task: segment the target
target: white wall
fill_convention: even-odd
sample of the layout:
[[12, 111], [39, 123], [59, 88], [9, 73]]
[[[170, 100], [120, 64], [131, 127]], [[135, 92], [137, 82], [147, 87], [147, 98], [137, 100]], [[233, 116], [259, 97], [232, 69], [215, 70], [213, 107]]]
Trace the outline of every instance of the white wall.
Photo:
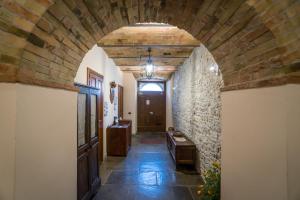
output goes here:
[[14, 190], [15, 168], [15, 137], [16, 115], [16, 84], [12, 84], [0, 83], [0, 127], [0, 200], [10, 200], [14, 198]]
[[[114, 111], [114, 104], [111, 104], [109, 99], [110, 91], [110, 82], [114, 81], [118, 84], [123, 85], [123, 73], [115, 64], [112, 59], [110, 59], [102, 48], [95, 45], [92, 49], [87, 52], [82, 61], [80, 65], [75, 78], [74, 81], [81, 84], [87, 85], [87, 67], [95, 71], [104, 76], [104, 84], [103, 88], [104, 96], [104, 101], [108, 106], [108, 115], [104, 117], [104, 126], [103, 133], [104, 139], [103, 143], [104, 153], [104, 158], [106, 155], [106, 127], [113, 123], [114, 116], [118, 116], [117, 110]], [[115, 98], [115, 102], [118, 102], [117, 88], [116, 87]]]
[[299, 111], [300, 85], [288, 85], [284, 86], [267, 88], [222, 92], [222, 200], [288, 200], [300, 200], [299, 192], [300, 188], [299, 179], [300, 175], [299, 168], [299, 154], [300, 150], [299, 137], [299, 128], [300, 113]]
[[[124, 80], [123, 84], [124, 88], [124, 119], [128, 119], [132, 120], [132, 133], [135, 134], [136, 134], [137, 130], [137, 82], [132, 73], [124, 73]], [[130, 112], [132, 114], [127, 114]]]
[[16, 200], [31, 200], [40, 199], [47, 200], [60, 199], [65, 200], [70, 199], [76, 199], [77, 183], [77, 143], [76, 139], [77, 123], [77, 93], [63, 90], [32, 86], [17, 84], [17, 115], [16, 138]]
[[108, 58], [102, 48], [97, 47], [97, 45], [94, 45], [93, 48], [88, 51], [84, 57], [79, 67], [75, 78], [74, 81], [75, 82], [87, 85], [87, 68], [89, 68], [101, 74], [102, 75], [104, 75], [105, 70], [106, 66], [114, 66], [114, 64], [112, 60]]
[[166, 83], [166, 129], [168, 129], [168, 127], [173, 127], [173, 123], [172, 108], [172, 100], [174, 88], [174, 77], [172, 74], [172, 76]]
[[0, 199], [7, 200], [15, 199], [18, 200], [36, 200], [40, 199], [47, 200], [72, 200], [76, 199], [77, 183], [76, 179], [77, 175], [77, 158], [76, 137], [77, 123], [76, 125], [77, 113], [77, 93], [70, 91], [18, 84], [8, 84], [0, 83], [1, 105], [0, 119], [1, 127], [0, 139], [1, 143], [0, 160], [1, 165], [0, 176]]
[[287, 101], [287, 127], [288, 131], [287, 140], [288, 171], [287, 173], [288, 177], [288, 200], [300, 200], [300, 180], [299, 182], [300, 176], [300, 85], [291, 85], [286, 89]]

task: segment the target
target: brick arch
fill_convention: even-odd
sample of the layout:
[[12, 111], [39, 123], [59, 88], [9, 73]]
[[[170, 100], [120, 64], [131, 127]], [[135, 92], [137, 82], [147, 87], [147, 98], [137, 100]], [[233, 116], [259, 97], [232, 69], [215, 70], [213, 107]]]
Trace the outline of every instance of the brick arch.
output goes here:
[[221, 69], [226, 89], [234, 89], [259, 87], [282, 84], [290, 82], [299, 82], [300, 37], [298, 33], [300, 25], [298, 10], [300, 6], [298, 1], [291, 1], [285, 0], [274, 3], [264, 0], [241, 0], [237, 1], [229, 0], [203, 1], [193, 0], [174, 1], [168, 0], [127, 0], [110, 3], [106, 0], [101, 1], [91, 0], [29, 0], [21, 2], [13, 0], [5, 0], [0, 2], [1, 16], [0, 30], [1, 38], [1, 46], [0, 81], [19, 82], [54, 87], [73, 89], [73, 80], [82, 58], [89, 49], [106, 34], [120, 27], [138, 22], [162, 22], [171, 24], [186, 30], [205, 45], [214, 57]]

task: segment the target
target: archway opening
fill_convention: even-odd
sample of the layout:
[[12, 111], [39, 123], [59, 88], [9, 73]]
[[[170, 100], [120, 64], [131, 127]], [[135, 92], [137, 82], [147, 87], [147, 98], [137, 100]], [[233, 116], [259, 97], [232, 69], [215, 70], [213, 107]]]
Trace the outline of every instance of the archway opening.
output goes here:
[[[137, 81], [166, 81], [166, 127], [173, 126], [179, 131], [183, 132], [186, 136], [196, 144], [199, 153], [197, 153], [197, 168], [199, 172], [207, 170], [215, 160], [220, 161], [220, 137], [221, 133], [220, 112], [221, 107], [220, 102], [220, 90], [223, 85], [222, 75], [217, 63], [204, 45], [187, 32], [174, 26], [168, 24], [154, 23], [144, 23], [123, 27], [112, 32], [103, 37], [92, 50], [94, 53], [89, 52], [87, 55], [88, 60], [89, 55], [95, 58], [108, 59], [103, 63], [109, 63], [109, 68], [115, 73], [117, 82], [119, 81], [120, 73], [128, 74], [134, 77], [131, 81], [124, 81], [133, 85]], [[143, 78], [143, 72], [148, 54], [147, 50], [150, 46], [153, 52], [151, 56], [155, 67], [155, 77], [151, 80]], [[130, 117], [138, 125], [138, 116], [133, 117], [126, 114], [128, 111], [132, 113], [132, 110], [127, 110], [126, 107], [136, 107], [137, 103], [137, 99], [129, 98], [132, 100], [125, 104], [125, 118]], [[127, 89], [125, 84], [125, 93], [137, 94], [138, 90], [136, 86]], [[85, 69], [89, 62], [84, 58], [79, 70]], [[106, 73], [106, 69], [98, 69], [100, 73]], [[204, 147], [211, 147], [208, 151]], [[105, 65], [98, 63], [99, 67]], [[211, 119], [206, 121], [202, 118]], [[97, 66], [93, 68], [97, 71]], [[198, 127], [197, 124], [203, 124]]]
[[[18, 132], [16, 141], [7, 130], [4, 142], [10, 144], [9, 148], [16, 149], [16, 153], [10, 154], [7, 169], [13, 169], [12, 165], [17, 169], [10, 171], [11, 184], [3, 183], [9, 187], [5, 195], [8, 199], [22, 195], [28, 199], [40, 199], [47, 195], [51, 196], [61, 194], [61, 199], [76, 199], [74, 177], [74, 162], [69, 162], [73, 155], [74, 151], [65, 151], [66, 147], [73, 148], [75, 119], [74, 110], [74, 95], [65, 91], [48, 89], [53, 88], [73, 90], [74, 78], [85, 54], [105, 35], [121, 27], [140, 22], [156, 21], [169, 23], [185, 29], [201, 42], [211, 52], [218, 64], [224, 79], [225, 90], [232, 90], [276, 86], [291, 83], [299, 83], [299, 21], [297, 17], [299, 1], [283, 1], [279, 3], [271, 1], [200, 1], [195, 0], [181, 1], [95, 1], [91, 0], [81, 1], [74, 0], [42, 1], [20, 1], [13, 0], [1, 2], [1, 39], [0, 82], [19, 83], [13, 85], [13, 93], [22, 99], [22, 103], [9, 104], [18, 100], [12, 94], [14, 101], [3, 101], [3, 107], [17, 109], [23, 112], [14, 112], [13, 116], [17, 115], [17, 122], [23, 129], [12, 127], [13, 132]], [[285, 166], [283, 159], [270, 160], [274, 156], [266, 152], [278, 149], [278, 142], [273, 145], [268, 143], [277, 137], [278, 141], [286, 141], [278, 136], [282, 133], [268, 135], [266, 129], [246, 132], [242, 129], [258, 126], [250, 123], [255, 119], [271, 130], [273, 124], [279, 125], [278, 131], [287, 124], [276, 123], [287, 119], [268, 121], [270, 116], [257, 112], [257, 106], [253, 105], [253, 117], [243, 121], [241, 113], [245, 107], [241, 106], [236, 113], [236, 121], [249, 123], [239, 123], [242, 127], [237, 130], [235, 120], [229, 120], [233, 127], [229, 132], [233, 133], [231, 138], [241, 138], [239, 145], [233, 145], [226, 154], [231, 156], [227, 163], [227, 187], [222, 190], [229, 199], [246, 197], [244, 191], [251, 187], [257, 193], [246, 194], [258, 198], [264, 195], [282, 196], [283, 192], [276, 188], [286, 188], [286, 184], [280, 184], [280, 180], [288, 178], [270, 174], [269, 167], [258, 170], [245, 159], [251, 158], [251, 163], [257, 163], [256, 156], [248, 152], [254, 145], [248, 147], [244, 136], [256, 134], [252, 144], [256, 144], [264, 166]], [[23, 147], [38, 148], [40, 155], [47, 155], [50, 151], [39, 148], [47, 136], [47, 146], [52, 147], [53, 163], [56, 161], [69, 167], [59, 172], [45, 167], [37, 167], [36, 163], [40, 164], [49, 163], [49, 156], [39, 156]], [[267, 190], [259, 190], [269, 183], [265, 181], [256, 182], [267, 175], [266, 179], [279, 184]], [[53, 187], [41, 187], [41, 185], [53, 185], [52, 180], [65, 176], [70, 176]], [[261, 99], [261, 108], [269, 107], [269, 103], [281, 98], [281, 93], [264, 104], [265, 99]], [[186, 89], [190, 91], [197, 91], [188, 78], [183, 82], [188, 83]], [[41, 179], [35, 182], [44, 184], [27, 184], [32, 175]], [[251, 178], [241, 184], [240, 175], [247, 173]], [[106, 72], [106, 78], [121, 72], [116, 70]], [[279, 103], [271, 107], [270, 111], [275, 111], [283, 106]], [[182, 91], [179, 84], [172, 86], [175, 91]], [[186, 72], [183, 68], [179, 70], [178, 78], [186, 76], [179, 76]], [[45, 109], [52, 105], [53, 109], [47, 109], [47, 119], [44, 118]], [[3, 119], [8, 119], [7, 125], [14, 121], [4, 115]], [[232, 174], [233, 165], [240, 169]], [[30, 106], [43, 105], [37, 110]], [[17, 160], [18, 165], [11, 164], [11, 160]], [[231, 152], [239, 152], [241, 156], [237, 159], [236, 154]], [[183, 64], [187, 66], [200, 66], [197, 64]], [[28, 85], [37, 85], [45, 87], [29, 87]], [[107, 104], [108, 109], [113, 109], [113, 105]], [[56, 124], [50, 131], [49, 124]], [[258, 96], [254, 96], [252, 102], [256, 102]], [[232, 105], [232, 99], [228, 98], [228, 104]], [[16, 173], [23, 178], [14, 178]], [[38, 189], [46, 194], [36, 193]], [[184, 98], [176, 99], [185, 103]], [[261, 140], [261, 135], [265, 135], [265, 140]], [[30, 123], [35, 119], [39, 123]], [[286, 168], [281, 173], [286, 175]], [[27, 162], [31, 159], [38, 162]], [[232, 109], [228, 109], [229, 117]], [[65, 123], [64, 119], [72, 119]], [[66, 190], [58, 192], [58, 188]], [[285, 147], [279, 154], [286, 151]], [[211, 108], [211, 114], [216, 111]], [[186, 115], [191, 115], [191, 109]], [[199, 118], [197, 113], [193, 118]], [[61, 126], [66, 129], [57, 129]], [[10, 138], [10, 143], [5, 141]], [[28, 159], [23, 159], [24, 154]], [[49, 178], [44, 178], [47, 173]]]

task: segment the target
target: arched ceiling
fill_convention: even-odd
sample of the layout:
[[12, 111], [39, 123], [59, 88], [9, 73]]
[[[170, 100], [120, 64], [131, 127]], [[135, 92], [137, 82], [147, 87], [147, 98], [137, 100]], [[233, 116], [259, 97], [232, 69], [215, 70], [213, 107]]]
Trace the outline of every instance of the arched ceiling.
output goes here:
[[184, 0], [180, 1], [168, 0], [48, 0], [0, 0], [0, 41], [1, 45], [0, 74], [0, 82], [19, 82], [54, 87], [72, 89], [75, 75], [81, 61], [86, 52], [105, 35], [121, 27], [140, 22], [159, 22], [171, 24], [189, 32], [208, 48], [221, 68], [226, 89], [237, 89], [269, 86], [290, 83], [299, 83], [300, 59], [300, 11], [300, 2], [296, 0], [280, 0], [276, 1], [262, 0]]
[[173, 72], [177, 70], [177, 67], [181, 66], [184, 62], [191, 54], [194, 48], [200, 46], [200, 42], [184, 30], [178, 28], [167, 24], [147, 23], [145, 24], [137, 24], [130, 26], [123, 27], [112, 32], [101, 38], [102, 39], [98, 42], [98, 46], [102, 47], [109, 57], [113, 59], [115, 63], [122, 71], [134, 73], [135, 77], [140, 78], [143, 74], [146, 63], [149, 55], [148, 48], [151, 48], [150, 56], [155, 68], [155, 72], [154, 77], [164, 79], [162, 80], [167, 80]]

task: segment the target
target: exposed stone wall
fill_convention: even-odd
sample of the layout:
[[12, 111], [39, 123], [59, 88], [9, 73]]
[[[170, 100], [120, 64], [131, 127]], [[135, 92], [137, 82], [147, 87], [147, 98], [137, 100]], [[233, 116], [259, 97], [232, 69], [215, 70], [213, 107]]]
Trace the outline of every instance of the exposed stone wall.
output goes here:
[[173, 100], [173, 115], [174, 125], [176, 129], [181, 131], [196, 144], [198, 151], [197, 168], [202, 171], [208, 168], [212, 161], [220, 159], [220, 136], [221, 132], [220, 115], [221, 104], [220, 95], [220, 89], [223, 84], [222, 77], [209, 70], [211, 66], [217, 66], [215, 61], [212, 56], [205, 47], [202, 45], [193, 51], [193, 54], [185, 62], [174, 75], [174, 87], [175, 85]]

